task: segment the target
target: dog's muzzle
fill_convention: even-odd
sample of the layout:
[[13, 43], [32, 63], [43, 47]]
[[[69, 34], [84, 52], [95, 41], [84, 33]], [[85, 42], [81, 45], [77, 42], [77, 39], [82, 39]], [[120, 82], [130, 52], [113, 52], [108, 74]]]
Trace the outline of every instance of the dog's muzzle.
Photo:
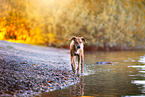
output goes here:
[[79, 46], [78, 44], [77, 49], [80, 49], [80, 45]]

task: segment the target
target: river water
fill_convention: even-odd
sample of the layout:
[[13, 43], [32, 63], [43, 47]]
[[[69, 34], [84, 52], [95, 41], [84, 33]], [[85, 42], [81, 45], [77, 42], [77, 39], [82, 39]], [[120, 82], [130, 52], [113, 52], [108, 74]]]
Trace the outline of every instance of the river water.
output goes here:
[[[145, 51], [120, 51], [116, 52], [86, 52], [85, 55], [84, 75], [79, 78], [79, 82], [77, 84], [73, 85], [61, 90], [57, 90], [47, 93], [43, 93], [42, 97], [74, 97], [78, 95], [80, 97], [86, 96], [89, 97], [131, 97], [129, 96], [145, 97]], [[105, 61], [110, 61], [113, 63], [111, 64], [96, 64], [96, 62], [107, 62]]]

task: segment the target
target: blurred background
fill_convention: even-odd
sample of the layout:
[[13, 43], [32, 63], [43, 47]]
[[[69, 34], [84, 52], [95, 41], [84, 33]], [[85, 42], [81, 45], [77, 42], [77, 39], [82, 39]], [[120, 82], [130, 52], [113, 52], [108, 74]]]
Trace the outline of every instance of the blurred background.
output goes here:
[[61, 47], [68, 48], [70, 41], [68, 39], [73, 36], [80, 36], [85, 38], [88, 42], [86, 46], [88, 50], [119, 50], [141, 48], [145, 47], [145, 0], [0, 0], [0, 40], [7, 40], [13, 42], [44, 45], [49, 46]]

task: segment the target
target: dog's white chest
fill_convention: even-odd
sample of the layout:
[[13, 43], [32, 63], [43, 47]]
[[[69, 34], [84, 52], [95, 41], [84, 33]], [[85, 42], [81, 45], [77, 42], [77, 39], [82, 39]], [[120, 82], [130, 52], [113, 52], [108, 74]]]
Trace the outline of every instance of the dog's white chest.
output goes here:
[[79, 50], [78, 48], [77, 52], [74, 53], [77, 55], [78, 55], [80, 51]]

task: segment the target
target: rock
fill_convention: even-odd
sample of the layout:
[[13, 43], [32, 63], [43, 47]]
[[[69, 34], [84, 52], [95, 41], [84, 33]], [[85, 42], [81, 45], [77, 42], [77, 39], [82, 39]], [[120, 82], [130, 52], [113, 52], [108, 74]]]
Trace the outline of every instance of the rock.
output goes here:
[[40, 90], [39, 87], [34, 87], [31, 89], [35, 92], [38, 92]]
[[28, 64], [25, 62], [20, 62], [20, 64]]
[[10, 94], [1, 94], [0, 97], [12, 97], [12, 95]]
[[56, 86], [56, 89], [60, 90], [62, 87], [60, 86]]

